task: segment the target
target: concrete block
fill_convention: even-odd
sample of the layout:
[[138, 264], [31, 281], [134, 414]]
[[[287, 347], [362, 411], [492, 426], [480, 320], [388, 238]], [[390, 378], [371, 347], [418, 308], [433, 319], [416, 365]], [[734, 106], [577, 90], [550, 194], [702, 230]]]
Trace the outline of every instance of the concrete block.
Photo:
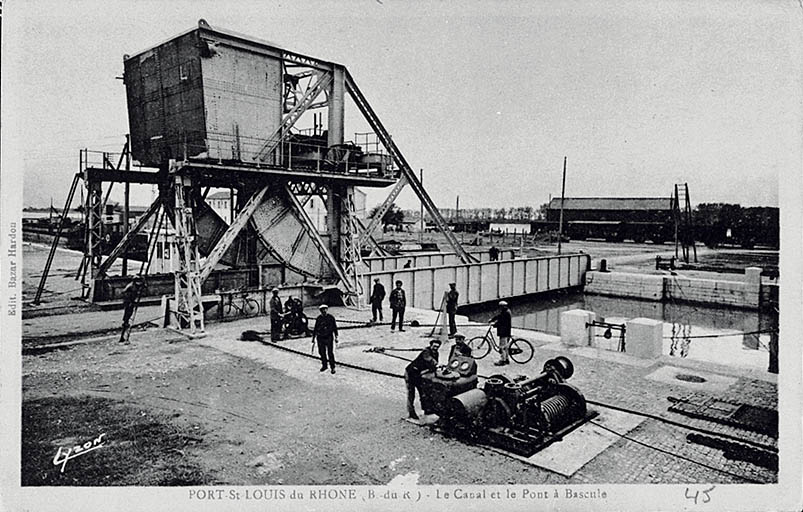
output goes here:
[[636, 357], [652, 359], [660, 357], [663, 345], [663, 322], [656, 320], [645, 318], [635, 318], [626, 322], [626, 353]]
[[564, 345], [577, 346], [590, 346], [592, 339], [592, 328], [586, 326], [586, 324], [591, 322], [596, 319], [596, 313], [589, 311], [576, 309], [563, 312], [560, 316], [560, 325], [561, 341]]
[[761, 272], [764, 270], [760, 267], [746, 267], [745, 270], [745, 278], [746, 282], [752, 285], [756, 286], [760, 286], [761, 282]]

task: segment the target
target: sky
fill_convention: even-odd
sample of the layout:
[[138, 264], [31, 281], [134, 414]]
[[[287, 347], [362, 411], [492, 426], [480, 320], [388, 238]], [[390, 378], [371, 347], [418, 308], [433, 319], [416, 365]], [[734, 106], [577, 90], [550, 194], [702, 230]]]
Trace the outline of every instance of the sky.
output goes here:
[[[123, 55], [135, 53], [193, 27], [201, 17], [212, 25], [267, 40], [282, 47], [345, 65], [413, 168], [423, 169], [425, 186], [438, 207], [454, 207], [458, 195], [461, 208], [537, 206], [560, 194], [563, 159], [567, 158], [566, 196], [668, 196], [676, 183], [689, 183], [691, 202], [723, 202], [754, 206], [779, 206], [779, 185], [788, 179], [799, 179], [803, 133], [801, 25], [803, 6], [795, 1], [635, 2], [426, 2], [388, 0], [248, 2], [50, 2], [30, 0], [3, 3], [4, 180], [17, 171], [23, 180], [23, 205], [62, 205], [78, 163], [78, 148], [119, 151], [128, 128], [124, 85], [120, 79]], [[396, 202], [403, 208], [418, 208], [416, 196], [408, 188]], [[150, 187], [134, 190], [132, 204], [148, 204]], [[346, 134], [364, 127], [347, 108]], [[369, 190], [368, 207], [381, 201], [390, 190]], [[111, 200], [123, 199], [118, 189]]]

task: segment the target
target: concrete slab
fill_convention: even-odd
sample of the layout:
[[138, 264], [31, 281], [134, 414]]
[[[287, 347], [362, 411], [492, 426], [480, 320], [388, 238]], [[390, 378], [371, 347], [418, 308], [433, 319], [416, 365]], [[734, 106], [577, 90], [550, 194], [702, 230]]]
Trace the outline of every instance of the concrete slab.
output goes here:
[[582, 357], [604, 360], [635, 367], [646, 368], [654, 365], [656, 361], [638, 358], [624, 353], [592, 347], [568, 347], [560, 343], [554, 343], [541, 346], [538, 348], [562, 353], [566, 355], [578, 355]]
[[[737, 381], [737, 378], [720, 375], [698, 370], [693, 370], [671, 366], [663, 366], [644, 377], [648, 379], [663, 383], [682, 386], [699, 391], [707, 393], [721, 393], [725, 391], [733, 384]], [[677, 375], [687, 375], [702, 378], [705, 382], [692, 382], [685, 380], [678, 379]]]
[[[621, 438], [617, 435], [591, 423], [587, 423], [568, 434], [564, 439], [549, 446], [530, 457], [524, 457], [495, 448], [491, 449], [531, 465], [552, 471], [569, 478], [586, 464]], [[593, 421], [605, 426], [621, 434], [626, 434], [643, 422], [645, 418], [626, 413], [603, 409]]]

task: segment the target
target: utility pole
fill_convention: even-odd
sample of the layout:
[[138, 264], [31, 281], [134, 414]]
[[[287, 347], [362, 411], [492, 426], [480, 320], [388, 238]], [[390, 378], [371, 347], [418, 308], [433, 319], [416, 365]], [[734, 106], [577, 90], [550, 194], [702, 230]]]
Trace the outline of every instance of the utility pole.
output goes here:
[[558, 254], [561, 255], [562, 238], [563, 228], [564, 206], [565, 194], [566, 168], [567, 158], [565, 155], [564, 159], [562, 185], [561, 201], [559, 223], [558, 248]]

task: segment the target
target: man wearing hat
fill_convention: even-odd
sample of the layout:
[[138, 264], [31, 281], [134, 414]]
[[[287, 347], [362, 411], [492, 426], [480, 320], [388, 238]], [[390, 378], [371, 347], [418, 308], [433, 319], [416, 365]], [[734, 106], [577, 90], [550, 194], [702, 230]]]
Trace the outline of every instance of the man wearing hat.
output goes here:
[[322, 365], [320, 372], [326, 371], [328, 367], [333, 375], [336, 371], [335, 368], [334, 347], [333, 343], [337, 343], [338, 339], [338, 331], [335, 318], [328, 313], [328, 306], [325, 304], [319, 305], [320, 313], [316, 320], [312, 336], [312, 343], [314, 344], [317, 338], [319, 353]]
[[126, 333], [130, 326], [129, 322], [135, 311], [140, 297], [145, 287], [145, 283], [144, 278], [140, 275], [136, 275], [125, 287], [121, 293], [123, 300], [124, 312], [121, 336], [119, 341], [127, 344], [128, 340]]
[[450, 289], [446, 294], [446, 311], [448, 316], [449, 326], [449, 338], [453, 338], [457, 330], [455, 318], [459, 296], [459, 293], [456, 289], [456, 283], [449, 283]]
[[497, 336], [499, 340], [500, 352], [500, 360], [494, 363], [497, 366], [509, 365], [509, 356], [508, 352], [509, 348], [511, 334], [512, 320], [512, 316], [506, 301], [500, 301], [499, 305], [501, 309], [500, 313], [492, 319], [491, 324], [495, 326], [497, 330]]
[[271, 326], [271, 340], [275, 342], [281, 339], [282, 324], [283, 312], [283, 308], [281, 300], [279, 296], [279, 288], [272, 288], [272, 296], [269, 302]]
[[396, 287], [390, 292], [389, 301], [392, 311], [391, 331], [395, 331], [395, 325], [397, 317], [399, 322], [399, 332], [404, 332], [403, 325], [404, 313], [406, 306], [406, 297], [405, 292], [402, 288], [402, 281], [398, 280], [395, 283]]
[[[419, 419], [414, 407], [415, 393], [417, 387], [421, 397], [421, 375], [428, 372], [432, 372], [436, 371], [438, 362], [438, 351], [441, 345], [441, 340], [434, 338], [430, 340], [429, 347], [422, 350], [419, 354], [405, 369], [405, 378], [407, 389], [407, 406], [409, 418], [415, 420]], [[430, 412], [425, 410], [424, 413], [426, 416]]]
[[381, 323], [383, 320], [382, 303], [385, 296], [385, 291], [384, 286], [380, 283], [380, 279], [378, 277], [374, 279], [374, 283], [370, 299], [371, 306], [372, 308], [373, 322], [376, 322], [378, 317]]

